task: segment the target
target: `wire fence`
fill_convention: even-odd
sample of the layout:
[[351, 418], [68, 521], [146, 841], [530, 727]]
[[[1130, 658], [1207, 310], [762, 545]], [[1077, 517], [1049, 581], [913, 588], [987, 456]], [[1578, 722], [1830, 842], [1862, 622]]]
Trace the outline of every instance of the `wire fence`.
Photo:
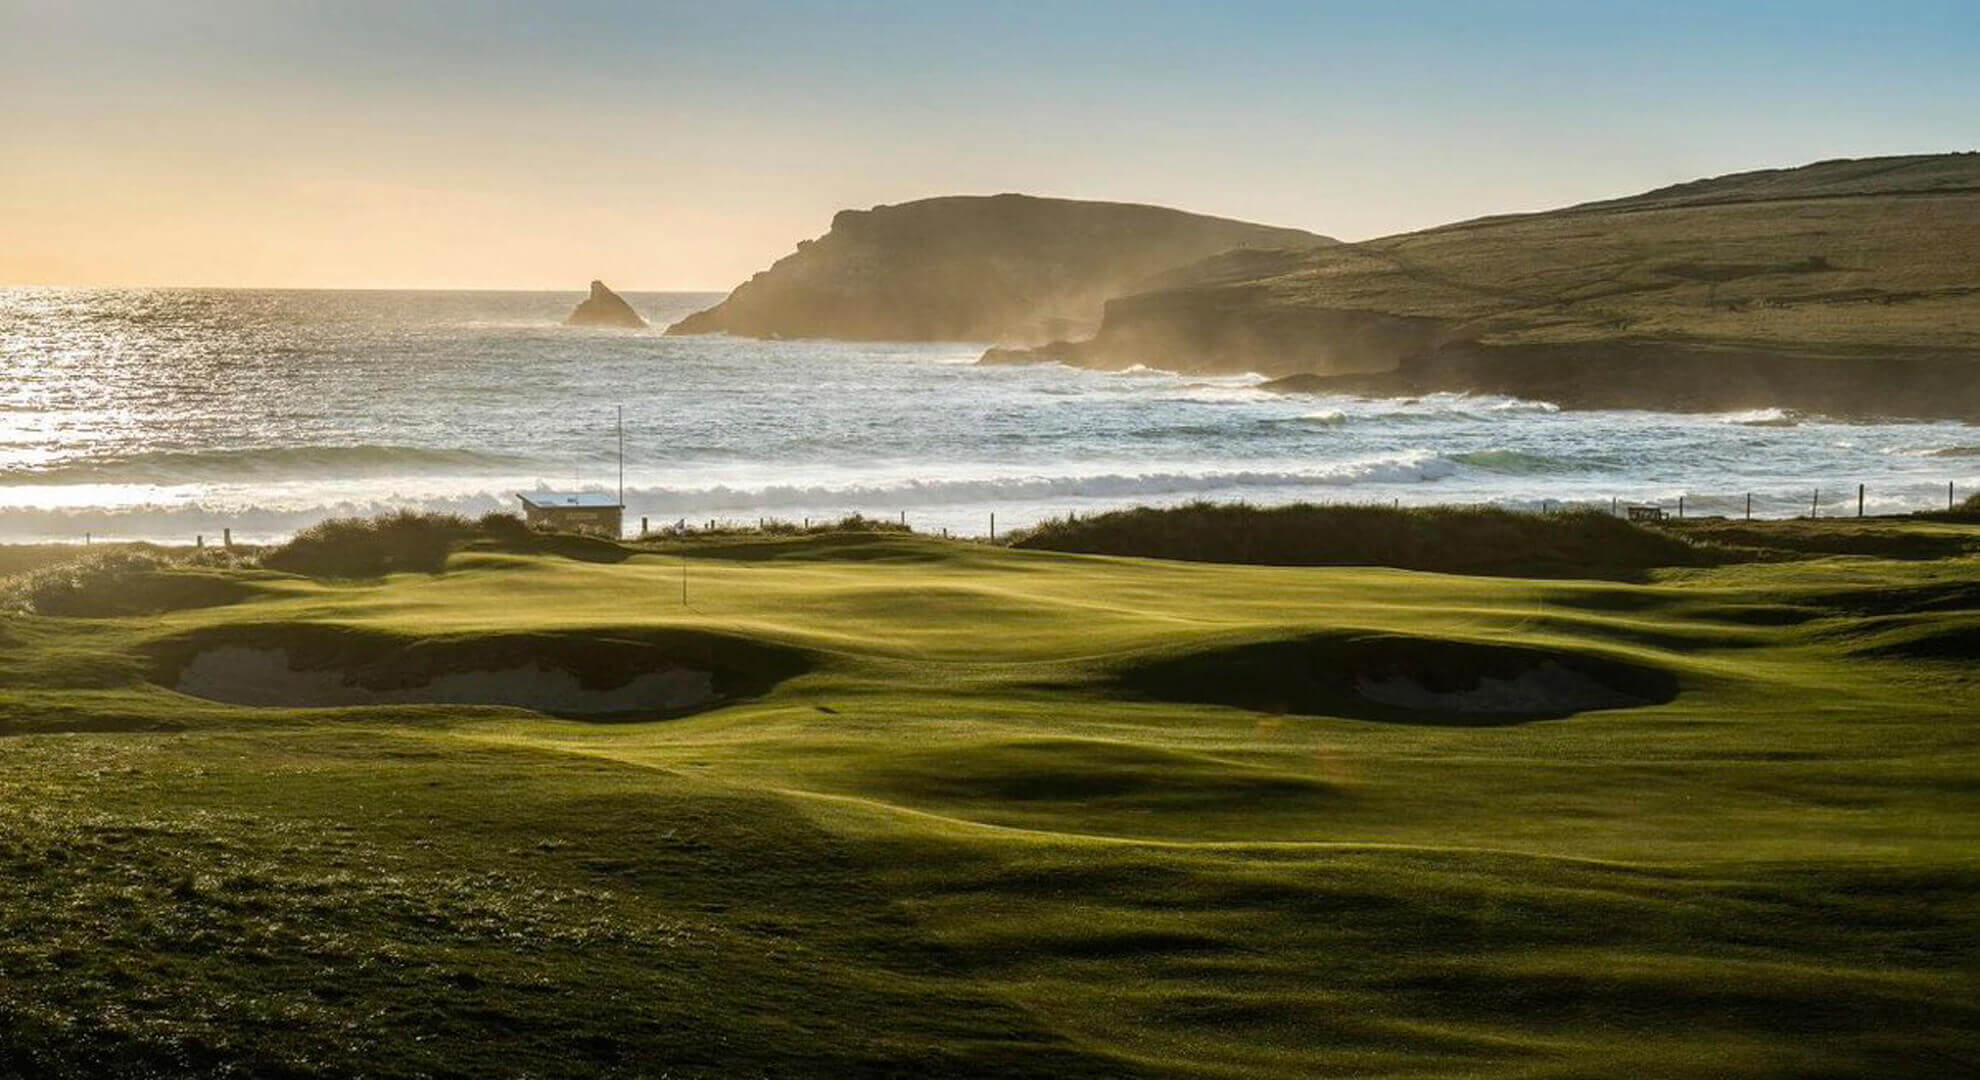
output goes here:
[[[1796, 491], [1777, 486], [1746, 491], [1683, 491], [1659, 496], [1584, 495], [1476, 501], [1390, 497], [1326, 500], [1333, 505], [1379, 505], [1408, 510], [1455, 506], [1496, 508], [1516, 512], [1599, 511], [1634, 520], [1712, 519], [1763, 520], [1881, 517], [1955, 511], [1969, 492], [1949, 481], [1942, 490], [1913, 482], [1878, 489], [1866, 483], [1817, 483]], [[1131, 507], [1094, 504], [1085, 507], [1025, 512], [954, 507], [932, 507], [876, 513], [860, 510], [785, 518], [763, 516], [674, 517], [663, 521], [641, 516], [635, 536], [642, 538], [755, 532], [771, 535], [842, 531], [848, 528], [897, 529], [956, 538], [997, 540], [1049, 520], [1071, 520]], [[1259, 507], [1283, 504], [1263, 501]]]
[[[1923, 495], [1918, 485], [1908, 485], [1897, 491], [1878, 491], [1866, 483], [1815, 484], [1795, 493], [1777, 489], [1733, 492], [1686, 492], [1655, 499], [1626, 499], [1611, 496], [1606, 506], [1614, 514], [1638, 519], [1685, 518], [1717, 518], [1755, 520], [1889, 516], [1933, 512], [1951, 512], [1959, 508], [1960, 493], [1955, 483], [1948, 482], [1942, 494]], [[1587, 502], [1562, 501], [1556, 505], [1587, 507]]]
[[[1827, 482], [1796, 489], [1777, 485], [1745, 491], [1696, 491], [1683, 489], [1656, 495], [1613, 495], [1585, 492], [1557, 497], [1504, 498], [1485, 500], [1413, 498], [1398, 494], [1381, 497], [1270, 500], [1254, 504], [1263, 507], [1299, 502], [1420, 509], [1443, 507], [1490, 507], [1516, 512], [1599, 511], [1634, 520], [1711, 519], [1754, 520], [1864, 518], [1961, 511], [1964, 499], [1980, 493], [1980, 485], [1947, 481], [1943, 487], [1899, 480], [1880, 487], [1865, 483]], [[624, 520], [621, 538], [646, 539], [721, 534], [787, 535], [849, 531], [907, 531], [960, 539], [1007, 539], [1012, 533], [1051, 521], [1064, 521], [1138, 507], [1179, 505], [1196, 499], [1192, 496], [1127, 504], [1090, 503], [1079, 507], [990, 508], [961, 506], [936, 506], [875, 512], [858, 509], [783, 517], [757, 514], [702, 517], [644, 515]], [[235, 547], [233, 529], [222, 528], [192, 537], [195, 547]], [[104, 539], [85, 532], [78, 539], [85, 545]], [[1249, 499], [1220, 500], [1254, 506]]]

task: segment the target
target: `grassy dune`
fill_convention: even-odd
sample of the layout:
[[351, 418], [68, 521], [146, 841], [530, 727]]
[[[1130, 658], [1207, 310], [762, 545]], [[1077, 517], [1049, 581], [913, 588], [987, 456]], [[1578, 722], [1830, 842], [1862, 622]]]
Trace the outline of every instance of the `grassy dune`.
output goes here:
[[1012, 537], [1013, 546], [1030, 549], [1264, 565], [1369, 565], [1447, 573], [1542, 577], [1639, 578], [1657, 567], [1699, 566], [1767, 557], [1765, 539], [1736, 550], [1711, 542], [1695, 543], [1666, 529], [1639, 526], [1600, 510], [1537, 514], [1480, 506], [1411, 507], [1297, 504], [1268, 507], [1200, 502], [1172, 508], [1139, 508], [1049, 520]]
[[[847, 533], [582, 552], [465, 550], [438, 572], [345, 582], [224, 568], [241, 592], [227, 602], [117, 618], [14, 617], [0, 622], [0, 873], [0, 1073], [329, 1076], [1686, 1077], [1952, 1076], [1980, 1064], [1980, 794], [1979, 565], [1971, 558], [1842, 557], [1652, 572], [1633, 582], [1167, 562]], [[682, 644], [697, 662], [755, 673], [709, 710], [665, 720], [571, 721], [500, 707], [246, 708], [175, 694], [172, 667], [210, 642], [402, 641], [465, 665], [532, 639]], [[1508, 651], [1589, 671], [1639, 673], [1640, 704], [1452, 724], [1355, 702], [1368, 684], [1439, 686], [1454, 666], [1512, 679]], [[1173, 674], [1244, 657], [1242, 694], [1179, 693]]]

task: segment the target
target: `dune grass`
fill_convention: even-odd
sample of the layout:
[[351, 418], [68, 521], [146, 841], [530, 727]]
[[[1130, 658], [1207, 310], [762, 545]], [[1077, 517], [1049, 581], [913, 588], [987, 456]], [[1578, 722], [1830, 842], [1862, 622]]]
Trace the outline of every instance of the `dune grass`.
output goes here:
[[1447, 506], [1402, 508], [1374, 505], [1295, 504], [1269, 507], [1198, 502], [1172, 508], [1138, 508], [1048, 521], [1012, 537], [1012, 547], [1213, 562], [1296, 566], [1365, 565], [1454, 573], [1536, 577], [1639, 577], [1654, 567], [1709, 565], [1742, 557], [1589, 509], [1537, 515], [1490, 507]]
[[261, 563], [269, 568], [324, 578], [369, 578], [397, 572], [435, 572], [441, 570], [450, 554], [472, 539], [489, 539], [518, 542], [528, 539], [531, 530], [515, 515], [491, 511], [474, 522], [458, 515], [405, 511], [368, 518], [340, 518], [321, 521], [261, 555]]
[[1700, 543], [1738, 550], [1769, 550], [1791, 557], [1850, 555], [1913, 560], [1942, 560], [1980, 555], [1980, 532], [1970, 526], [1980, 523], [1980, 516], [1965, 521], [1957, 514], [1928, 513], [1913, 515], [1865, 518], [1843, 517], [1757, 521], [1717, 518], [1666, 519], [1658, 529]]
[[[1980, 1047], [1973, 941], [1980, 940], [1980, 687], [1969, 657], [1888, 649], [1905, 641], [1955, 641], [1980, 619], [1980, 561], [1846, 557], [1645, 571], [1637, 581], [1449, 575], [1382, 568], [1222, 565], [1018, 550], [898, 534], [678, 540], [605, 558], [469, 543], [437, 573], [331, 580], [259, 570], [218, 571], [240, 586], [233, 602], [110, 618], [30, 616], [0, 620], [0, 867], [1, 1073], [185, 1075], [1276, 1077], [1941, 1077], [1971, 1070]], [[179, 696], [154, 682], [173, 643], [311, 633], [438, 642], [464, 665], [526, 637], [718, 636], [805, 658], [804, 666], [710, 713], [642, 723], [589, 723], [494, 707], [241, 708]], [[1126, 692], [1146, 667], [1314, 641], [1394, 640], [1492, 646], [1658, 673], [1671, 687], [1642, 704], [1482, 726], [1411, 723], [1372, 712]], [[1291, 662], [1247, 667], [1250, 688], [1306, 674]]]

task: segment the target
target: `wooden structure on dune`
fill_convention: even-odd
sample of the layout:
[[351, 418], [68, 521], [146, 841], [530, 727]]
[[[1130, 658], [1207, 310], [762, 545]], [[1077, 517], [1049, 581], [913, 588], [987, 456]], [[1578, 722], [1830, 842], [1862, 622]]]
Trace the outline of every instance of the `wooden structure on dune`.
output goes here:
[[516, 493], [522, 504], [525, 520], [531, 527], [598, 535], [617, 540], [623, 535], [623, 501], [611, 494], [600, 492], [544, 492]]

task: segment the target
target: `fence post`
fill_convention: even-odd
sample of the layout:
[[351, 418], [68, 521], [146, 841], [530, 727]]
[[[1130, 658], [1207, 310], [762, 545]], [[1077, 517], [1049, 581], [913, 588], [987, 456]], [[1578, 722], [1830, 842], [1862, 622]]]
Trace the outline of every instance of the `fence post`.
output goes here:
[[1954, 496], [1954, 482], [1948, 481], [1948, 511], [1950, 512], [1955, 509]]
[[642, 538], [646, 536], [649, 530], [649, 520], [647, 516], [642, 516], [640, 520], [640, 535]]
[[1620, 516], [1619, 497], [1612, 496], [1612, 516]]
[[1752, 514], [1752, 495], [1750, 492], [1746, 494], [1745, 519], [1750, 521]]
[[203, 534], [196, 534], [196, 548], [203, 550], [204, 546], [204, 539]]
[[232, 550], [231, 527], [223, 527], [223, 548], [230, 551]]
[[1678, 518], [1683, 519], [1685, 515], [1685, 496], [1681, 494], [1678, 500]]
[[85, 533], [85, 545], [86, 547], [91, 545], [91, 535], [87, 530]]
[[996, 536], [996, 521], [994, 511], [989, 514], [990, 526], [990, 530], [989, 539], [994, 543]]
[[1858, 501], [1858, 512], [1857, 516], [1860, 518], [1864, 517], [1865, 503], [1865, 484], [1859, 482]]
[[1819, 517], [1819, 487], [1814, 492], [1811, 503], [1811, 519]]

